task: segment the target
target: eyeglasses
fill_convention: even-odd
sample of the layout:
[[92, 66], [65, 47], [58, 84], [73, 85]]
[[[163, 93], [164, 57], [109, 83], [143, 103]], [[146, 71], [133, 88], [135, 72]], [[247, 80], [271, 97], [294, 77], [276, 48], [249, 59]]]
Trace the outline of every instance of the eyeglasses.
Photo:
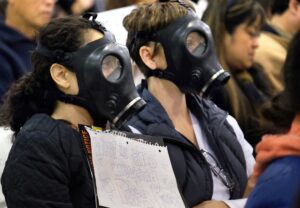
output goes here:
[[216, 158], [210, 153], [202, 149], [200, 150], [205, 159], [214, 175], [217, 177], [219, 177], [223, 184], [231, 191], [233, 190], [234, 186], [235, 185], [233, 181], [227, 172], [222, 167], [218, 162]]

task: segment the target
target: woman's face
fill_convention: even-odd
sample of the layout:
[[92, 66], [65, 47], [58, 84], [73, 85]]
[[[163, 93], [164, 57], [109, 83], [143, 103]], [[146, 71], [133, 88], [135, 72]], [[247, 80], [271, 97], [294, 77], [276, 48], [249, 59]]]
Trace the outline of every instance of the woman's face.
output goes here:
[[246, 69], [252, 66], [254, 61], [255, 50], [259, 46], [258, 43], [259, 35], [260, 31], [259, 27], [255, 24], [251, 25], [248, 25], [245, 23], [238, 25], [232, 34], [227, 33], [225, 34], [224, 49], [225, 54], [224, 55], [225, 61], [230, 69], [239, 70]]
[[16, 0], [8, 0], [8, 8], [14, 13], [12, 17], [14, 22], [17, 22], [25, 28], [32, 28], [38, 30], [43, 26], [49, 22], [51, 18], [53, 13], [56, 0], [22, 0], [24, 1]]

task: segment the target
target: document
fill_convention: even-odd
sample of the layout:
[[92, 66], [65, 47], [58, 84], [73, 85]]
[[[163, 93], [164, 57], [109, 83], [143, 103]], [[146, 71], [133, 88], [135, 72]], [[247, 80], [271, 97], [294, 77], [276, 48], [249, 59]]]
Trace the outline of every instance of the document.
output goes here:
[[98, 195], [99, 205], [112, 208], [161, 208], [165, 207], [180, 208], [184, 208], [185, 206], [180, 193], [178, 189], [176, 180], [169, 157], [167, 147], [158, 145], [154, 145], [146, 142], [142, 139], [132, 139], [121, 133], [100, 131], [94, 130], [88, 127], [85, 127], [90, 137], [91, 143], [92, 159]]

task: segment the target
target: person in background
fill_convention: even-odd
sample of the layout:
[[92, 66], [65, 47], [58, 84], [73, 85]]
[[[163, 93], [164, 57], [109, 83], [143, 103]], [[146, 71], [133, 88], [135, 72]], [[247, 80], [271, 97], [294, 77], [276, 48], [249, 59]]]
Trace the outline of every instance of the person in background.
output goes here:
[[91, 12], [95, 12], [97, 13], [105, 11], [105, 0], [95, 0], [95, 2], [93, 6], [90, 10]]
[[115, 1], [106, 0], [106, 10], [108, 10], [120, 8], [125, 7], [131, 5], [142, 3], [149, 3], [157, 1], [155, 0], [113, 0]]
[[68, 15], [82, 15], [94, 6], [95, 0], [57, 0], [56, 5], [54, 17], [62, 17]]
[[272, 16], [272, 5], [274, 1], [277, 1], [275, 0], [254, 0], [259, 3], [260, 3], [264, 10], [268, 21], [269, 20], [270, 20]]
[[[220, 109], [209, 100], [204, 99], [213, 89], [223, 84], [228, 80], [229, 76], [220, 65], [215, 54], [213, 41], [209, 27], [201, 21], [194, 11], [190, 1], [165, 0], [149, 4], [140, 4], [129, 14], [123, 19], [123, 24], [128, 32], [126, 45], [129, 49], [132, 58], [146, 78], [139, 87], [138, 91], [143, 99], [147, 102], [146, 106], [127, 123], [133, 132], [156, 136], [164, 136], [179, 189], [182, 193], [188, 207], [243, 207], [246, 199], [241, 199], [249, 176], [252, 170], [254, 161], [252, 154], [252, 148], [246, 141], [235, 119]], [[197, 95], [201, 93], [203, 97]]]
[[0, 106], [2, 102], [1, 100], [4, 94], [12, 83], [26, 73], [30, 71], [31, 67], [30, 58], [30, 53], [36, 46], [35, 40], [37, 31], [43, 26], [50, 21], [55, 5], [55, 0], [26, 0], [22, 1], [16, 0], [6, 0], [5, 16], [0, 16]]
[[271, 9], [271, 17], [268, 23], [264, 28], [259, 39], [259, 46], [256, 51], [254, 58], [255, 63], [261, 65], [263, 70], [267, 76], [267, 81], [269, 81], [276, 94], [282, 91], [284, 87], [283, 82], [282, 67], [286, 57], [288, 45], [290, 41], [293, 36], [300, 28], [300, 0], [272, 0], [270, 11]]
[[251, 145], [255, 147], [256, 143], [260, 140], [264, 130], [259, 127], [260, 114], [259, 110], [262, 105], [268, 101], [273, 94], [269, 84], [266, 80], [266, 75], [260, 70], [258, 66], [253, 66], [254, 62], [254, 55], [258, 45], [258, 40], [261, 28], [265, 21], [265, 17], [264, 12], [260, 5], [252, 0], [220, 0], [218, 1], [210, 1], [207, 9], [204, 14], [202, 19], [211, 27], [219, 60], [223, 68], [231, 73], [231, 78], [225, 86], [218, 91], [212, 96], [212, 100], [222, 109], [227, 111], [231, 115], [236, 118], [244, 133], [246, 138]]
[[7, 1], [5, 0], [0, 0], [0, 15], [3, 16], [5, 15], [5, 10], [7, 5]]
[[117, 127], [123, 124], [130, 115], [141, 108], [145, 103], [137, 94], [131, 74], [130, 56], [126, 47], [115, 42], [114, 35], [108, 31], [96, 21], [96, 15], [85, 15], [84, 18], [74, 16], [52, 19], [40, 32], [38, 38], [38, 45], [32, 54], [33, 71], [23, 76], [11, 86], [0, 112], [0, 123], [11, 128], [15, 134], [14, 141], [5, 166], [1, 180], [2, 187], [8, 207], [13, 208], [25, 207], [62, 208], [68, 207], [81, 208], [91, 208], [98, 207], [93, 174], [83, 149], [82, 138], [78, 130], [78, 124], [93, 125], [104, 127], [108, 120]]
[[299, 97], [300, 89], [300, 61], [299, 57], [300, 51], [300, 31], [298, 31], [292, 40], [288, 49], [287, 57], [283, 68], [284, 82], [285, 88], [280, 94], [273, 99], [269, 107], [263, 111], [266, 118], [266, 123], [269, 127], [271, 135], [265, 135], [260, 143], [256, 146], [257, 156], [252, 181], [256, 184], [254, 189], [250, 195], [247, 203], [246, 208], [257, 208], [255, 207], [273, 208], [294, 207], [299, 200], [300, 182], [300, 95]]

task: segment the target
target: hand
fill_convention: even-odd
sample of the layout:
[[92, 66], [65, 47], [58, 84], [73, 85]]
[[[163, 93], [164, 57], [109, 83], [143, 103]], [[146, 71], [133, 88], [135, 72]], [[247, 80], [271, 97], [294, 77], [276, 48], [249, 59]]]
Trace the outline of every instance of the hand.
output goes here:
[[257, 154], [256, 159], [256, 163], [254, 167], [253, 175], [253, 179], [254, 183], [256, 182], [258, 178], [266, 168], [270, 162], [276, 159], [287, 156], [295, 156], [300, 155], [300, 146], [299, 137], [292, 134], [288, 134], [283, 136], [281, 135], [265, 135], [262, 139], [256, 146], [256, 150]]
[[209, 200], [210, 201], [205, 201], [200, 204], [197, 205], [192, 208], [230, 208], [225, 202], [221, 201]]

